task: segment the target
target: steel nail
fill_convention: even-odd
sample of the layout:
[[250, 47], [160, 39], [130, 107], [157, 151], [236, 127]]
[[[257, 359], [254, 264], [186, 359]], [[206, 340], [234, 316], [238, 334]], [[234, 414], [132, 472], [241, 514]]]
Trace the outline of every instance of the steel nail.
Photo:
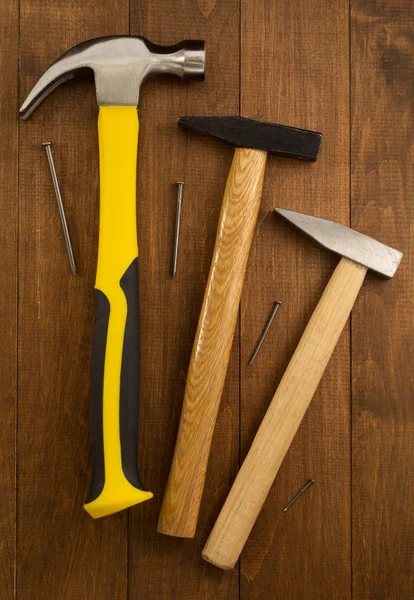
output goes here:
[[59, 186], [55, 167], [51, 147], [52, 143], [49, 141], [41, 143], [45, 148], [48, 160], [51, 175], [61, 220], [65, 241], [72, 273], [76, 275], [76, 267], [71, 243], [66, 219]]
[[280, 301], [276, 301], [273, 309], [269, 317], [265, 327], [261, 336], [259, 340], [249, 361], [249, 366], [251, 366], [256, 358], [258, 354], [268, 332], [281, 303]]
[[174, 278], [177, 270], [178, 254], [179, 239], [180, 229], [181, 213], [183, 190], [184, 182], [176, 182], [177, 188], [177, 207], [176, 212], [175, 233], [174, 240], [173, 257], [173, 261], [172, 278]]
[[303, 487], [294, 497], [285, 507], [283, 510], [283, 512], [287, 511], [296, 501], [313, 483], [315, 483], [314, 479], [310, 479]]

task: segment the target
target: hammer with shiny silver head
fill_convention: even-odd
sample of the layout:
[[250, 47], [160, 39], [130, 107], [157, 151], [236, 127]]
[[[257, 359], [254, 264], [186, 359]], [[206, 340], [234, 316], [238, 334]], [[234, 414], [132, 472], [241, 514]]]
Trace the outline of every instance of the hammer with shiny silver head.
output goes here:
[[83, 42], [64, 53], [44, 73], [27, 97], [20, 110], [21, 119], [27, 119], [45, 98], [60, 84], [84, 71], [93, 71], [99, 112], [98, 125], [100, 160], [100, 229], [95, 293], [96, 315], [92, 354], [91, 383], [93, 461], [92, 481], [84, 509], [95, 518], [110, 514], [151, 498], [152, 494], [143, 486], [138, 473], [139, 357], [138, 250], [136, 227], [136, 169], [139, 125], [137, 108], [141, 84], [152, 76], [159, 74], [173, 74], [185, 78], [202, 78], [204, 74], [205, 54], [203, 41], [186, 41], [171, 47], [158, 46], [141, 37], [123, 36], [110, 36]]
[[338, 223], [277, 208], [275, 212], [326, 248], [342, 256], [306, 328], [268, 409], [205, 546], [202, 553], [204, 559], [223, 569], [230, 569], [235, 565], [266, 499], [268, 493], [320, 381], [351, 311], [368, 269], [388, 278], [394, 277], [402, 257], [401, 253], [369, 237]]

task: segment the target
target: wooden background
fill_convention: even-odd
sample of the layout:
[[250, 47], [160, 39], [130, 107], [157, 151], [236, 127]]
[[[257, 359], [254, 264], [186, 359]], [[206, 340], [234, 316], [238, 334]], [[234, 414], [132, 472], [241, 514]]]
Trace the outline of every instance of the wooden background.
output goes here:
[[[136, 0], [19, 0], [0, 0], [0, 136], [1, 357], [0, 498], [0, 598], [26, 600], [185, 600], [408, 599], [413, 597], [413, 366], [414, 314], [413, 257], [413, 51], [414, 7], [409, 0]], [[142, 91], [138, 189], [138, 225], [141, 265], [142, 341], [140, 457], [142, 479], [154, 493], [153, 501], [95, 522], [82, 509], [91, 470], [89, 415], [89, 366], [93, 319], [93, 288], [97, 246], [98, 158], [94, 88], [91, 82], [72, 82], [57, 89], [26, 124], [18, 120], [18, 108], [37, 79], [55, 58], [76, 43], [97, 36], [128, 33], [145, 35], [157, 43], [169, 44], [188, 38], [203, 38], [207, 45], [206, 83], [186, 83], [166, 77], [150, 81]], [[157, 535], [156, 524], [173, 450], [192, 343], [209, 268], [221, 199], [233, 149], [177, 129], [177, 117], [188, 114], [241, 115], [319, 130], [325, 135], [320, 160], [313, 165], [269, 158], [262, 206], [245, 282], [239, 322], [212, 451], [197, 538], [189, 541]], [[202, 561], [200, 551], [306, 323], [337, 261], [271, 214], [275, 205], [341, 221], [406, 253], [400, 269], [392, 282], [369, 276], [315, 398], [286, 459], [237, 568], [227, 574]], [[39, 143], [51, 139], [80, 275], [71, 276], [44, 150]], [[177, 279], [170, 279], [176, 180], [186, 181]], [[276, 298], [283, 303], [255, 365], [247, 367], [248, 358]], [[281, 509], [310, 476], [317, 482], [287, 514]]]

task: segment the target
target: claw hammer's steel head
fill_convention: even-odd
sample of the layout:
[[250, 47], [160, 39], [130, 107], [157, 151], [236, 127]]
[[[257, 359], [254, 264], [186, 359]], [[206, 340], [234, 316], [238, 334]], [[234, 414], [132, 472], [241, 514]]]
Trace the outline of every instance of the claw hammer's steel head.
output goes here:
[[75, 77], [78, 73], [88, 69], [94, 72], [98, 106], [111, 105], [138, 106], [140, 85], [151, 76], [161, 73], [174, 74], [184, 78], [194, 77], [203, 79], [205, 67], [205, 49], [203, 41], [184, 41], [174, 46], [158, 46], [142, 37], [124, 36], [110, 36], [94, 39], [78, 44], [59, 57], [44, 73], [31, 91], [20, 109], [21, 119], [27, 119], [45, 98], [60, 84]]
[[236, 147], [258, 149], [284, 157], [301, 159], [307, 161], [316, 161], [320, 152], [322, 133], [271, 123], [239, 117], [204, 117], [190, 116], [179, 118], [179, 126], [207, 135], [211, 136]]
[[402, 253], [371, 238], [339, 223], [291, 211], [277, 208], [275, 212], [324, 247], [340, 255], [350, 259], [387, 278], [392, 278], [395, 274], [403, 257]]

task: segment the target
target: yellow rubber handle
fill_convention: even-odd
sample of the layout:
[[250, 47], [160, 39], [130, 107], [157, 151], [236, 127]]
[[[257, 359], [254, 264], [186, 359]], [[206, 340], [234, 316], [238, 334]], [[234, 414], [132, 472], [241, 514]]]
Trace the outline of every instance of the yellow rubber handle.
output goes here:
[[139, 396], [139, 325], [138, 302], [138, 251], [136, 227], [136, 171], [138, 136], [138, 112], [136, 107], [109, 106], [100, 108], [98, 123], [100, 162], [100, 216], [98, 261], [95, 288], [96, 318], [92, 357], [91, 384], [93, 463], [92, 481], [85, 508], [92, 517], [97, 518], [116, 512], [151, 498], [153, 494], [145, 490], [139, 478], [137, 449]]

